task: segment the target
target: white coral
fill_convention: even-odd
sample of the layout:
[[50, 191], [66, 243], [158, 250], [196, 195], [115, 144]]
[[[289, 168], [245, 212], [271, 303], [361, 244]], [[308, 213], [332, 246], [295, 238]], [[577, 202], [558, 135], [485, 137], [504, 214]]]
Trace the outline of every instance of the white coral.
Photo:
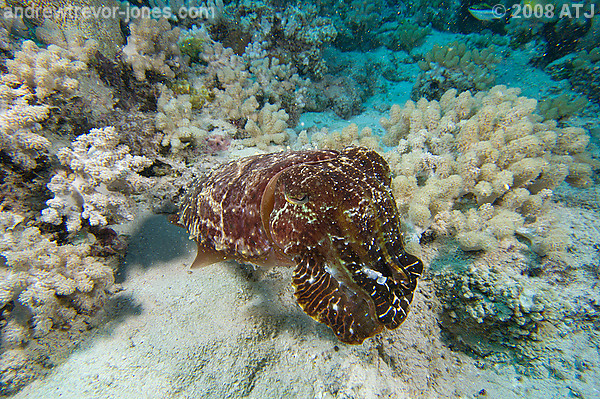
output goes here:
[[[1, 346], [2, 352], [20, 345], [29, 339], [30, 335], [41, 337], [53, 329], [69, 327], [78, 315], [85, 315], [101, 305], [114, 284], [113, 269], [90, 255], [90, 244], [73, 245], [69, 244], [61, 246], [42, 235], [36, 227], [24, 227], [20, 224], [23, 220], [22, 216], [0, 211], [0, 254], [5, 262], [0, 270], [0, 318], [8, 322], [1, 326]], [[16, 306], [5, 306], [12, 301]]]
[[35, 90], [37, 97], [43, 99], [51, 94], [55, 91], [59, 91], [68, 95], [72, 95], [78, 87], [79, 83], [77, 79], [77, 75], [86, 69], [86, 65], [77, 59], [75, 55], [69, 51], [55, 45], [51, 45], [46, 49], [40, 48], [32, 41], [24, 41], [22, 47], [22, 49], [16, 53], [13, 60], [7, 60], [7, 65], [9, 72], [28, 85]]
[[47, 118], [49, 111], [49, 107], [45, 105], [30, 105], [29, 102], [33, 96], [25, 85], [12, 75], [4, 75], [0, 83], [0, 148], [6, 152], [12, 159], [16, 163], [27, 170], [35, 168], [36, 164], [35, 159], [49, 149], [51, 144], [46, 138], [38, 134], [41, 129], [40, 122]]
[[[402, 108], [396, 105], [392, 107], [388, 118], [382, 118], [381, 123], [387, 132], [382, 141], [387, 145], [398, 147], [385, 155], [396, 177], [392, 184], [400, 210], [407, 213], [414, 224], [427, 229], [431, 224], [442, 234], [455, 233], [464, 249], [487, 249], [494, 246], [495, 241], [509, 237], [524, 224], [526, 216], [530, 220], [548, 207], [551, 191], [565, 180], [574, 185], [584, 186], [589, 183], [594, 165], [585, 150], [589, 137], [583, 128], [557, 128], [555, 121], [545, 121], [535, 113], [537, 101], [520, 96], [520, 90], [497, 85], [488, 92], [480, 92], [474, 96], [468, 91], [458, 95], [454, 88], [445, 93], [438, 102], [422, 99], [416, 103], [410, 101]], [[478, 207], [466, 212], [457, 209], [461, 201], [469, 203], [471, 197]]]
[[147, 71], [152, 71], [160, 75], [170, 79], [175, 77], [175, 71], [184, 66], [184, 62], [180, 55], [180, 51], [177, 43], [180, 35], [180, 29], [176, 27], [172, 29], [169, 23], [166, 19], [155, 20], [148, 18], [142, 18], [135, 23], [130, 24], [130, 29], [131, 33], [127, 40], [127, 45], [123, 48], [123, 52], [126, 62], [132, 66], [134, 74], [139, 81], [145, 80]]
[[89, 134], [81, 135], [68, 147], [61, 149], [57, 155], [63, 165], [67, 167], [69, 172], [59, 172], [51, 180], [47, 187], [55, 194], [54, 198], [47, 201], [48, 208], [42, 210], [42, 221], [59, 225], [65, 218], [68, 232], [77, 232], [81, 227], [81, 220], [86, 219], [91, 226], [101, 226], [125, 220], [133, 220], [134, 203], [130, 197], [131, 193], [139, 192], [149, 187], [149, 180], [136, 173], [153, 163], [147, 157], [130, 155], [128, 146], [118, 144], [120, 138], [114, 127], [107, 127], [102, 129], [92, 129]]
[[164, 133], [161, 144], [166, 147], [170, 147], [170, 149], [173, 153], [177, 153], [189, 146], [198, 148], [204, 145], [209, 134], [221, 134], [226, 136], [233, 137], [236, 133], [236, 128], [232, 125], [221, 118], [211, 116], [211, 109], [207, 109], [197, 110], [193, 108], [190, 95], [186, 94], [177, 95], [172, 91], [163, 86], [161, 88], [161, 94], [157, 102], [157, 113], [155, 117], [156, 128]]
[[278, 110], [277, 106], [273, 104], [266, 104], [254, 119], [248, 119], [245, 128], [248, 133], [250, 133], [251, 137], [243, 140], [243, 144], [249, 146], [256, 146], [260, 149], [266, 150], [271, 142], [280, 145], [288, 138], [287, 130], [287, 122], [289, 118], [288, 114], [282, 109]]

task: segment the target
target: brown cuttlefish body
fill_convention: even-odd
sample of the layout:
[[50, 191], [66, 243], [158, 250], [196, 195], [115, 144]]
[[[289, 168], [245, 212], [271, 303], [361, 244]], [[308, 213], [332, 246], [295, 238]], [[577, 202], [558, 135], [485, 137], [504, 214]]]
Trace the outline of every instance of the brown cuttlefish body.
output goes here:
[[395, 329], [405, 320], [423, 265], [419, 259], [404, 250], [398, 212], [391, 190], [391, 172], [385, 160], [374, 151], [357, 146], [340, 151], [321, 150], [283, 152], [247, 157], [224, 164], [202, 178], [192, 187], [180, 210], [179, 223], [185, 226], [198, 245], [198, 256], [191, 267], [200, 267], [225, 259], [230, 259], [262, 265], [278, 263], [295, 267], [292, 281], [297, 302], [308, 315], [330, 327], [338, 338], [345, 343], [358, 344], [386, 328]]

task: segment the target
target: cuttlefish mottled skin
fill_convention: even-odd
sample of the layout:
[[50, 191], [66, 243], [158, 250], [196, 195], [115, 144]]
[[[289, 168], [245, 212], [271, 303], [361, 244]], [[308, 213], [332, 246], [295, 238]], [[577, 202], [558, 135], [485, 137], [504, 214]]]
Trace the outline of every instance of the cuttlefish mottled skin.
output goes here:
[[198, 245], [198, 256], [191, 267], [200, 267], [225, 259], [264, 265], [280, 264], [295, 267], [292, 281], [297, 302], [308, 315], [331, 328], [341, 342], [359, 344], [386, 328], [395, 329], [405, 320], [423, 265], [421, 261], [404, 250], [398, 211], [390, 188], [391, 172], [385, 160], [373, 150], [355, 147], [341, 151], [319, 150], [275, 153], [248, 157], [224, 164], [202, 178], [192, 187], [180, 210], [179, 223], [185, 226]]

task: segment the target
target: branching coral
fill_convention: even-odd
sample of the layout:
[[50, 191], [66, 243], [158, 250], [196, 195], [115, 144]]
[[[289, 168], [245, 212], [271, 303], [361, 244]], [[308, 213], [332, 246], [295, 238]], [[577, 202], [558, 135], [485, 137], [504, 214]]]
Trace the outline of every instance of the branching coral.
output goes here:
[[220, 43], [208, 41], [202, 58], [207, 64], [203, 71], [204, 86], [212, 90], [214, 97], [214, 101], [207, 105], [212, 115], [226, 119], [233, 120], [244, 118], [251, 114], [256, 113], [259, 106], [256, 96], [260, 89], [259, 84], [250, 80], [250, 74], [241, 58], [233, 53], [230, 48], [225, 49]]
[[100, 308], [114, 287], [113, 269], [104, 262], [89, 255], [92, 247], [88, 244], [60, 246], [42, 235], [36, 227], [24, 227], [21, 216], [0, 211], [0, 365], [0, 394], [7, 394], [25, 384], [43, 368], [47, 357], [57, 355], [49, 353], [37, 353], [28, 349], [28, 342], [35, 340], [45, 340], [54, 333], [72, 329], [78, 333], [85, 330], [90, 315]]
[[233, 53], [231, 49], [213, 41], [205, 30], [199, 30], [194, 34], [204, 42], [203, 51], [200, 56], [204, 65], [195, 65], [197, 77], [188, 81], [191, 88], [201, 88], [206, 95], [207, 101], [196, 107], [190, 95], [181, 94], [177, 95], [171, 91], [163, 90], [158, 102], [157, 128], [165, 133], [162, 145], [170, 146], [172, 150], [179, 151], [189, 143], [194, 147], [211, 143], [210, 136], [220, 137], [226, 142], [235, 136], [244, 135], [242, 128], [251, 136], [242, 142], [247, 145], [256, 145], [265, 149], [271, 141], [280, 144], [288, 138], [285, 130], [288, 126], [288, 121], [295, 124], [294, 118], [298, 117], [304, 105], [305, 81], [296, 74], [294, 68], [287, 64], [280, 64], [275, 58], [265, 58], [262, 53], [255, 57], [243, 58]]
[[186, 94], [177, 95], [172, 91], [164, 87], [158, 101], [158, 112], [155, 119], [157, 129], [163, 132], [162, 145], [169, 148], [173, 153], [177, 153], [189, 146], [196, 149], [205, 147], [215, 136], [219, 136], [226, 141], [230, 140], [236, 133], [235, 127], [227, 122], [211, 115], [212, 108], [199, 110], [195, 109], [193, 96]]
[[163, 92], [157, 103], [158, 111], [156, 115], [156, 128], [164, 133], [162, 141], [162, 145], [166, 147], [169, 146], [173, 152], [177, 152], [181, 150], [187, 142], [197, 145], [206, 137], [206, 127], [201, 125], [200, 120], [192, 115], [192, 105], [190, 95], [176, 95], [168, 89], [163, 88]]
[[135, 75], [138, 80], [142, 81], [146, 79], [146, 72], [150, 71], [156, 73], [159, 77], [172, 79], [180, 69], [185, 68], [185, 62], [181, 55], [178, 43], [180, 33], [180, 29], [176, 27], [172, 29], [170, 23], [165, 19], [155, 20], [148, 18], [142, 18], [136, 22], [130, 25], [131, 34], [127, 39], [127, 45], [123, 48], [123, 52], [126, 62], [132, 66]]
[[288, 137], [286, 130], [289, 117], [287, 113], [273, 104], [266, 104], [255, 117], [248, 120], [245, 126], [245, 130], [252, 136], [243, 140], [243, 144], [249, 146], [255, 146], [263, 150], [267, 149], [271, 142], [279, 145], [286, 141]]
[[47, 118], [49, 113], [49, 107], [45, 105], [29, 105], [33, 96], [26, 85], [22, 84], [14, 75], [5, 75], [1, 77], [0, 88], [0, 149], [8, 155], [14, 163], [26, 170], [30, 170], [36, 168], [36, 158], [46, 153], [51, 145], [50, 141], [38, 134], [41, 129], [40, 122]]
[[136, 173], [149, 166], [152, 161], [142, 156], [132, 156], [127, 145], [119, 145], [119, 135], [113, 127], [107, 127], [103, 129], [92, 129], [89, 134], [81, 135], [72, 143], [72, 147], [62, 148], [57, 155], [61, 162], [67, 169], [56, 174], [48, 184], [48, 189], [54, 193], [54, 198], [47, 201], [48, 208], [43, 210], [41, 221], [59, 225], [66, 219], [67, 232], [73, 233], [81, 230], [82, 220], [86, 220], [92, 226], [104, 226], [124, 220], [133, 220], [134, 205], [130, 195], [148, 188], [150, 181]]
[[382, 42], [388, 49], [396, 51], [399, 50], [410, 52], [413, 48], [422, 44], [425, 38], [432, 30], [428, 27], [421, 27], [408, 19], [404, 19], [397, 22], [383, 24], [378, 30]]
[[30, 87], [35, 89], [35, 93], [39, 99], [43, 99], [55, 91], [59, 91], [66, 95], [73, 95], [78, 86], [77, 74], [86, 69], [85, 64], [77, 59], [73, 53], [60, 47], [55, 45], [51, 45], [46, 49], [38, 48], [33, 41], [24, 41], [20, 52], [16, 52], [14, 60], [7, 60], [7, 65], [9, 72], [24, 82]]
[[280, 64], [277, 58], [264, 57], [251, 60], [249, 69], [255, 80], [259, 85], [262, 96], [266, 101], [279, 107], [284, 108], [293, 120], [297, 120], [305, 105], [305, 101], [307, 94], [308, 79], [303, 79], [296, 73], [296, 69], [289, 64]]
[[475, 90], [487, 90], [495, 81], [495, 76], [491, 71], [500, 61], [500, 57], [495, 54], [495, 47], [491, 46], [480, 51], [475, 48], [468, 48], [465, 43], [454, 42], [444, 46], [435, 45], [418, 64], [423, 72], [419, 76], [411, 93], [411, 99], [416, 100], [422, 97], [438, 100], [445, 91], [455, 87], [458, 91]]
[[[194, 66], [197, 76], [186, 81], [187, 89], [183, 90], [180, 84], [171, 85], [175, 91], [163, 88], [158, 103], [158, 113], [156, 117], [156, 128], [164, 133], [162, 145], [169, 146], [172, 151], [179, 152], [185, 147], [205, 149], [214, 148], [214, 138], [227, 142], [232, 138], [239, 135], [243, 126], [251, 137], [243, 141], [247, 145], [256, 145], [264, 149], [272, 142], [281, 144], [287, 137], [285, 130], [291, 114], [297, 118], [303, 105], [304, 82], [289, 65], [281, 64], [275, 59], [257, 57], [246, 61], [210, 38], [205, 30], [197, 30], [195, 36], [203, 41], [203, 52], [199, 56], [204, 65], [199, 64]], [[194, 93], [203, 92], [205, 101], [194, 101]]]
[[[295, 69], [289, 64], [280, 63], [277, 58], [268, 57], [265, 52], [260, 51], [253, 55], [247, 55], [243, 58], [233, 53], [232, 49], [223, 47], [220, 43], [213, 42], [207, 35], [204, 51], [201, 57], [207, 64], [205, 68], [201, 69], [203, 84], [214, 94], [214, 101], [207, 105], [212, 115], [230, 120], [237, 120], [249, 117], [257, 113], [263, 103], [270, 103], [284, 109], [295, 121], [304, 107], [306, 92], [307, 80], [300, 78]], [[260, 104], [258, 98], [262, 100]]]
[[[360, 132], [357, 125], [353, 123], [341, 129], [341, 132], [335, 131], [329, 133], [326, 128], [311, 134], [310, 141], [316, 148], [320, 148], [339, 150], [349, 146], [361, 146], [376, 150], [380, 149], [377, 137], [372, 135], [372, 130], [368, 127], [363, 128]], [[308, 136], [306, 131], [302, 131], [299, 135], [298, 139], [301, 144], [308, 144]]]
[[[290, 64], [298, 71], [304, 75], [320, 77], [326, 72], [326, 66], [322, 56], [322, 48], [336, 38], [337, 32], [331, 20], [318, 14], [317, 7], [310, 3], [286, 4], [285, 8], [280, 11], [273, 7], [262, 2], [257, 4], [253, 3], [250, 8], [239, 6], [235, 8], [235, 21], [227, 31], [229, 35], [236, 35], [241, 37], [237, 40], [247, 43], [252, 37], [251, 47], [259, 42], [268, 57], [278, 58], [282, 64]], [[234, 41], [229, 37], [221, 38], [224, 43]], [[238, 32], [241, 26], [242, 32]], [[248, 37], [244, 41], [243, 37]]]
[[497, 86], [487, 92], [481, 92], [473, 97], [469, 91], [457, 95], [456, 89], [446, 92], [439, 102], [422, 99], [417, 103], [408, 102], [403, 109], [396, 105], [391, 108], [389, 118], [382, 118], [381, 123], [387, 132], [383, 139], [384, 145], [397, 146], [396, 151], [388, 153], [388, 160], [397, 177], [393, 180], [395, 196], [400, 208], [407, 213], [411, 221], [422, 228], [432, 227], [437, 233], [455, 235], [464, 250], [494, 249], [497, 241], [511, 236], [526, 223], [531, 223], [548, 202], [552, 190], [564, 181], [580, 187], [589, 184], [594, 164], [586, 150], [589, 137], [583, 128], [557, 128], [555, 120], [542, 122], [542, 117], [535, 113], [537, 101], [519, 96], [520, 90]]

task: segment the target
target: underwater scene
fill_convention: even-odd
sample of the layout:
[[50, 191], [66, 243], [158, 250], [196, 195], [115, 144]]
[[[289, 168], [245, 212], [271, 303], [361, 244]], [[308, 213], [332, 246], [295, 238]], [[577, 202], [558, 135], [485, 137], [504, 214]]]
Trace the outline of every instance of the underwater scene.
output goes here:
[[407, 0], [207, 0], [0, 0], [0, 398], [600, 398], [600, 1], [528, 0]]

